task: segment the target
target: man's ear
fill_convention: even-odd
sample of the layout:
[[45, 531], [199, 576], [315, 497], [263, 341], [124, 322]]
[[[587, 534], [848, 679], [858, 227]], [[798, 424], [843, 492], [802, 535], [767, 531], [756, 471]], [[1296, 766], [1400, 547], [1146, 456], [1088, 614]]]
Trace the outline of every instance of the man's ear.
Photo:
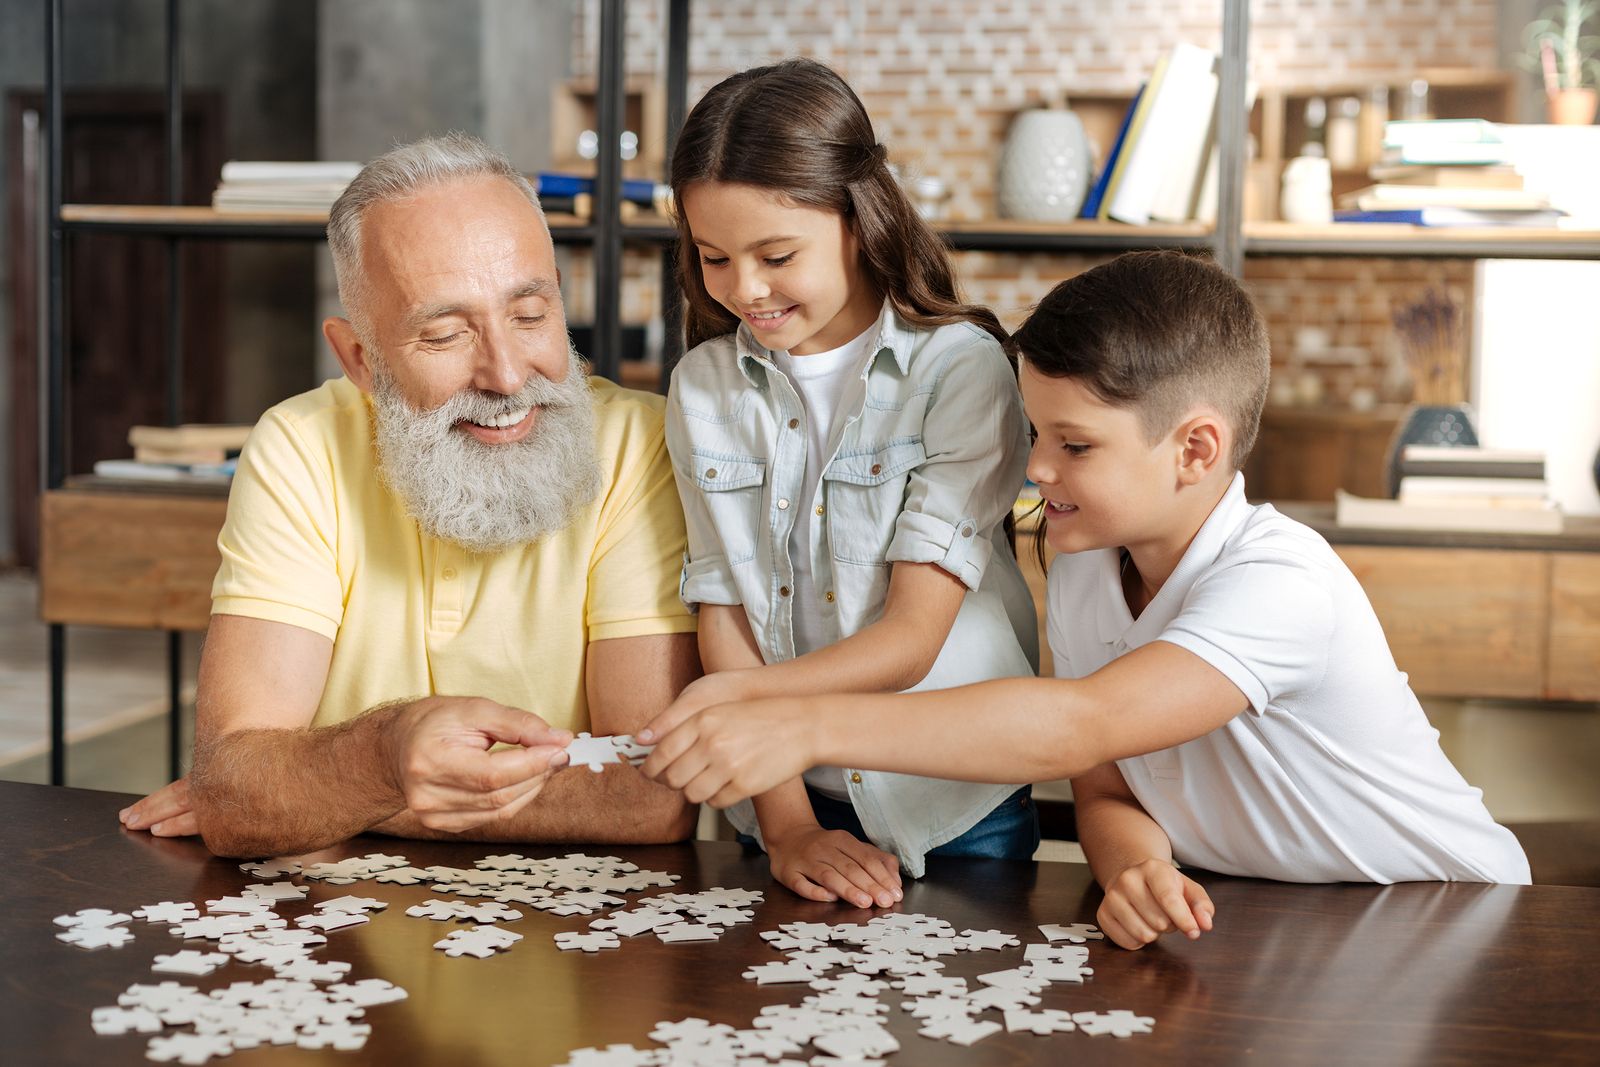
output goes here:
[[341, 317], [329, 317], [323, 321], [322, 328], [325, 339], [348, 378], [363, 392], [371, 392], [373, 381], [369, 355], [349, 320]]
[[1226, 464], [1231, 446], [1231, 431], [1218, 412], [1210, 409], [1202, 409], [1192, 415], [1174, 431], [1179, 447], [1178, 481], [1180, 486], [1197, 484], [1213, 472]]

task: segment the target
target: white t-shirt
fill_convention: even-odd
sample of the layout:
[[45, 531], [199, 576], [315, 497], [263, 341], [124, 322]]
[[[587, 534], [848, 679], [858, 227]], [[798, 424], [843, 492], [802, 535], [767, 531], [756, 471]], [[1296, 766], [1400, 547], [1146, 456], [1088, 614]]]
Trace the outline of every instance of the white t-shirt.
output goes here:
[[[786, 352], [773, 352], [774, 363], [790, 379], [806, 410], [807, 452], [800, 500], [806, 510], [796, 518], [788, 541], [794, 588], [792, 623], [796, 657], [828, 645], [810, 564], [814, 516], [813, 506], [821, 473], [831, 458], [829, 449], [836, 414], [851, 383], [859, 377], [880, 328], [875, 320], [865, 331], [836, 349], [794, 357]], [[803, 776], [808, 785], [836, 799], [850, 799], [842, 767], [820, 766], [808, 769]]]
[[1452, 880], [1527, 884], [1531, 878], [1525, 854], [1513, 834], [1493, 821], [1480, 797], [1443, 754], [1435, 731], [1394, 660], [1362, 587], [1322, 537], [1267, 505], [1251, 506], [1245, 499], [1243, 477], [1237, 475], [1166, 583], [1136, 621], [1121, 590], [1118, 550], [1059, 556], [1050, 570], [1047, 626], [1058, 677], [1084, 677], [1131, 650], [1160, 639], [1196, 654], [1236, 684], [1250, 705], [1213, 732], [1169, 749], [1116, 761], [1133, 794], [1167, 834], [1178, 862], [1222, 873], [1294, 882]]

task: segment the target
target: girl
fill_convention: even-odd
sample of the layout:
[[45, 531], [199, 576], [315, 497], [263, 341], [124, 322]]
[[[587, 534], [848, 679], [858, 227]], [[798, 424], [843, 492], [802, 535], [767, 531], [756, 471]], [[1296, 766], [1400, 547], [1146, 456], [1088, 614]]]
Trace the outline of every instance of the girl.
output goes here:
[[[1028, 441], [1013, 369], [1002, 348], [1004, 334], [992, 312], [960, 303], [944, 248], [910, 206], [890, 172], [861, 102], [839, 76], [816, 62], [795, 60], [734, 75], [709, 91], [686, 120], [672, 160], [689, 352], [672, 373], [666, 433], [690, 534], [681, 592], [700, 612], [699, 645], [707, 675], [682, 693], [677, 712], [765, 696], [926, 689], [1035, 673], [1038, 623], [1003, 527], [1023, 478]], [[1037, 820], [1027, 788], [954, 782], [836, 767], [817, 767], [728, 812], [736, 827], [767, 848], [774, 877], [803, 897], [888, 907], [901, 897], [899, 867], [920, 877], [926, 854], [1030, 858], [1038, 842]]]

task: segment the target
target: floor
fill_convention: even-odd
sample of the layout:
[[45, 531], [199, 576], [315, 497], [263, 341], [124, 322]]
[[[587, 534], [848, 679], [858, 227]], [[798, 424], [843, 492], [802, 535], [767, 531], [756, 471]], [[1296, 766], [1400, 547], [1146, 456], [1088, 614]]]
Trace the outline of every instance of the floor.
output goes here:
[[[1487, 807], [1499, 821], [1513, 823], [1600, 819], [1600, 706], [1437, 700], [1424, 702], [1447, 753], [1470, 782], [1483, 790]], [[68, 783], [74, 786], [137, 793], [158, 788], [166, 779], [166, 636], [157, 633], [74, 627], [68, 629]], [[36, 618], [36, 589], [29, 575], [0, 573], [0, 779], [37, 782], [47, 781], [47, 630]], [[186, 691], [191, 694], [199, 639], [186, 638]], [[1038, 787], [1039, 795], [1063, 797], [1063, 787], [1052, 783]], [[1073, 852], [1047, 849], [1040, 858], [1071, 858]]]

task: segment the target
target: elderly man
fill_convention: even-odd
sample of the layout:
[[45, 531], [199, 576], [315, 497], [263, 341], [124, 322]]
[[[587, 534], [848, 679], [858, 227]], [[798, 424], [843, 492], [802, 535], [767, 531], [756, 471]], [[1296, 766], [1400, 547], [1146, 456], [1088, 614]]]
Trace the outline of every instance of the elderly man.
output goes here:
[[455, 135], [407, 144], [370, 163], [335, 204], [327, 229], [346, 318], [327, 319], [323, 331], [346, 376], [270, 409], [253, 432], [232, 486], [199, 681], [193, 773], [123, 811], [124, 825], [162, 835], [199, 833], [215, 853], [240, 856], [309, 851], [363, 831], [504, 841], [654, 842], [686, 838], [695, 814], [676, 792], [652, 784], [630, 767], [560, 772], [571, 730], [626, 734], [663, 710], [698, 671], [691, 617], [676, 595], [685, 532], [663, 439], [660, 401], [587, 376], [568, 340], [552, 242], [534, 191], [505, 159], [470, 137]]

